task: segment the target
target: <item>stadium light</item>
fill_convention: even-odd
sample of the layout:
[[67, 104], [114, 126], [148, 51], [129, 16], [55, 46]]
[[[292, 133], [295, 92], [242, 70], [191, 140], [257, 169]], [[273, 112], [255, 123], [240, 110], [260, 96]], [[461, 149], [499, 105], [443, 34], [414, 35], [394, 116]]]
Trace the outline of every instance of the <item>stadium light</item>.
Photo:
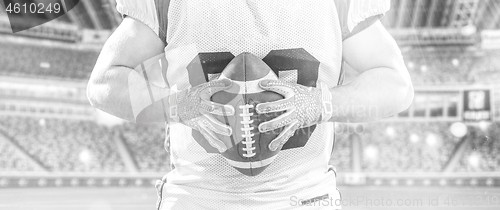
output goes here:
[[42, 178], [43, 179], [39, 179], [38, 181], [38, 185], [42, 187], [46, 186], [47, 184], [47, 180]]
[[121, 186], [125, 186], [127, 183], [127, 181], [126, 180], [122, 178], [123, 179], [120, 179], [118, 183], [120, 187]]
[[365, 157], [366, 157], [370, 160], [374, 160], [377, 159], [378, 155], [378, 149], [376, 147], [369, 145], [371, 146], [367, 146], [364, 151]]
[[109, 186], [111, 183], [110, 179], [106, 178], [102, 180], [102, 185], [105, 186]]
[[433, 147], [437, 146], [439, 142], [438, 143], [438, 138], [436, 134], [432, 133], [431, 133], [427, 135], [426, 139], [426, 143], [431, 147]]
[[87, 185], [89, 186], [91, 186], [95, 185], [95, 180], [91, 178], [92, 179], [88, 179], [87, 181]]
[[42, 62], [39, 64], [40, 68], [49, 69], [51, 67], [50, 63], [46, 62]]
[[82, 150], [79, 154], [79, 158], [80, 162], [81, 162], [86, 165], [89, 165], [92, 160], [92, 155], [90, 151], [87, 149]]
[[486, 132], [491, 124], [491, 122], [486, 121], [482, 121], [478, 123], [480, 124], [478, 125], [480, 129], [484, 132]]
[[450, 131], [454, 137], [460, 138], [466, 135], [468, 131], [468, 129], [466, 125], [464, 123], [460, 122], [454, 122], [450, 127]]
[[494, 180], [492, 178], [488, 178], [486, 181], [486, 185], [489, 186], [493, 186], [494, 184]]
[[59, 179], [56, 179], [54, 183], [55, 183], [55, 185], [59, 187], [60, 186], [63, 184], [63, 180], [61, 178], [57, 178]]
[[396, 136], [396, 132], [394, 128], [392, 126], [388, 126], [386, 129], [386, 135], [391, 138], [394, 138]]
[[70, 182], [71, 186], [74, 186], [72, 187], [77, 186], [79, 185], [79, 180], [75, 178], [73, 178], [73, 180], [72, 178]]
[[480, 154], [474, 153], [472, 154], [468, 157], [468, 161], [469, 165], [470, 165], [475, 168], [477, 168], [479, 166], [480, 160], [481, 159], [479, 155]]
[[41, 127], [45, 127], [46, 123], [46, 120], [45, 119], [41, 119], [39, 120], [39, 124]]
[[415, 65], [414, 62], [410, 61], [409, 63], [408, 61], [407, 67], [410, 69], [414, 69]]
[[469, 23], [469, 24], [465, 26], [460, 29], [460, 33], [464, 36], [470, 36], [476, 33], [477, 31], [477, 30], [476, 26], [471, 23]]
[[425, 73], [426, 72], [428, 71], [428, 67], [426, 65], [422, 65], [420, 68], [421, 71]]
[[444, 186], [446, 186], [448, 184], [446, 179], [442, 179], [439, 181], [439, 185]]
[[20, 180], [19, 178], [18, 185], [21, 187], [25, 187], [28, 183], [28, 181], [26, 179], [22, 178]]
[[135, 185], [137, 186], [141, 186], [143, 184], [143, 180], [142, 179], [138, 179], [135, 181]]
[[411, 134], [410, 135], [410, 142], [414, 143], [418, 143], [420, 140], [420, 138], [417, 134], [413, 133]]

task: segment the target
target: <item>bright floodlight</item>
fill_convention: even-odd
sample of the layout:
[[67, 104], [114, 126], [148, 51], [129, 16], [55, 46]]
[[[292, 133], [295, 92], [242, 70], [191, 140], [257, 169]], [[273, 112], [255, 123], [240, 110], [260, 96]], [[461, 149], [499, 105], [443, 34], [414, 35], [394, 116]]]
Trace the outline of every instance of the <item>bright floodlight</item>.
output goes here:
[[415, 64], [414, 63], [410, 61], [411, 62], [408, 62], [407, 66], [409, 69], [413, 69], [415, 66]]
[[422, 65], [420, 68], [421, 71], [425, 73], [426, 72], [428, 71], [428, 67], [426, 65]]
[[480, 158], [481, 159], [479, 155], [480, 154], [474, 153], [472, 154], [468, 157], [468, 162], [471, 166], [476, 167], [478, 167], [480, 162]]
[[39, 125], [42, 127], [44, 127], [46, 124], [46, 120], [44, 119], [40, 119], [39, 121]]
[[484, 132], [486, 132], [488, 129], [491, 123], [486, 121], [481, 121], [479, 124], [479, 128]]
[[87, 165], [88, 163], [89, 165], [92, 160], [92, 156], [91, 152], [87, 149], [85, 149], [80, 152], [79, 157], [80, 162], [81, 162]]
[[468, 130], [466, 125], [464, 123], [460, 122], [454, 122], [450, 127], [450, 131], [454, 137], [460, 138], [466, 135]]
[[462, 27], [460, 31], [462, 35], [466, 36], [470, 36], [476, 33], [477, 32], [477, 28], [473, 24], [469, 24], [467, 25], [463, 27]]
[[378, 149], [376, 147], [372, 146], [367, 146], [369, 147], [366, 147], [364, 151], [365, 157], [366, 157], [370, 160], [374, 160], [377, 159], [378, 155]]
[[413, 143], [418, 143], [420, 140], [420, 138], [417, 134], [413, 133], [411, 134], [410, 135], [410, 141]]
[[437, 138], [436, 134], [430, 133], [432, 134], [428, 134], [426, 138], [426, 143], [430, 146], [432, 147], [437, 146], [438, 142], [438, 136]]
[[394, 128], [391, 126], [390, 126], [386, 128], [386, 132], [387, 136], [391, 137], [389, 138], [394, 138], [396, 136], [396, 132]]

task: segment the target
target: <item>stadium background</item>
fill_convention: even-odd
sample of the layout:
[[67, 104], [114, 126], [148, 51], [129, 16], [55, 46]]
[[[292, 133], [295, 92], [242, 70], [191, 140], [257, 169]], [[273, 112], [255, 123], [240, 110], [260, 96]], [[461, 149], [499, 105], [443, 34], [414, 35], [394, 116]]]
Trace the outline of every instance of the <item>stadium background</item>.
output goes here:
[[[500, 37], [500, 0], [391, 0], [391, 8], [382, 21], [400, 46], [416, 91], [413, 105], [406, 111], [378, 122], [358, 124], [338, 124], [335, 149], [331, 161], [338, 171], [338, 183], [345, 200], [357, 201], [344, 205], [344, 209], [500, 209], [500, 203]], [[165, 131], [162, 125], [141, 125], [126, 123], [96, 110], [89, 105], [85, 95], [86, 83], [103, 43], [122, 19], [114, 8], [114, 0], [82, 0], [73, 10], [51, 22], [13, 35], [3, 1], [0, 5], [0, 209], [153, 209], [156, 198], [153, 182], [169, 171], [169, 157], [164, 148]], [[345, 66], [348, 72], [346, 82], [356, 76]], [[35, 18], [46, 19], [50, 15], [41, 15]], [[437, 205], [432, 205], [434, 198], [438, 199]], [[404, 201], [405, 205], [398, 205], [399, 200]]]

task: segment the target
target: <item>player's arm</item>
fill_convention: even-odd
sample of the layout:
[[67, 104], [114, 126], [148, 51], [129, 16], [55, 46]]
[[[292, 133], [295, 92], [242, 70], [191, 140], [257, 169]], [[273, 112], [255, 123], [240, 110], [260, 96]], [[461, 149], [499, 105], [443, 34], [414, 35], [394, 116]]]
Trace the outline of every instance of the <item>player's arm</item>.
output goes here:
[[278, 117], [259, 125], [259, 131], [264, 132], [284, 127], [283, 131], [270, 143], [275, 148], [284, 144], [294, 133], [297, 129], [328, 121], [339, 122], [362, 122], [371, 121], [390, 116], [406, 109], [411, 103], [413, 99], [413, 87], [399, 49], [395, 42], [378, 20], [374, 24], [345, 40], [343, 44], [343, 56], [347, 63], [360, 72], [359, 76], [349, 84], [329, 89], [326, 84], [321, 83], [320, 87], [314, 88], [280, 81], [264, 80], [259, 83], [261, 88], [282, 94], [286, 99], [258, 104], [256, 108], [258, 113], [265, 113], [281, 111], [287, 111]]
[[259, 113], [265, 113], [283, 111], [288, 111], [274, 119], [259, 125], [261, 131], [272, 130], [287, 124], [291, 131], [294, 127], [306, 127], [318, 123], [327, 121], [340, 122], [362, 122], [371, 121], [390, 116], [408, 108], [413, 100], [413, 86], [399, 49], [394, 40], [377, 19], [373, 24], [351, 36], [343, 42], [343, 57], [348, 64], [361, 74], [350, 83], [329, 89], [326, 84], [321, 83], [317, 88], [306, 87], [298, 84], [290, 84], [280, 81], [261, 81], [260, 85], [264, 89], [282, 94], [286, 99], [258, 104], [256, 108]]
[[133, 18], [127, 17], [106, 42], [97, 61], [88, 83], [87, 92], [88, 99], [93, 106], [108, 113], [133, 122], [180, 122], [202, 133], [210, 144], [222, 152], [227, 149], [223, 143], [215, 137], [215, 133], [226, 135], [231, 135], [232, 131], [230, 127], [217, 121], [211, 114], [226, 115], [234, 115], [234, 109], [230, 106], [214, 103], [209, 100], [212, 95], [219, 91], [230, 88], [231, 84], [230, 80], [216, 80], [183, 90], [172, 92], [167, 88], [157, 86], [148, 82], [142, 68], [135, 68], [156, 55], [163, 53], [164, 44], [148, 26]]
[[412, 102], [414, 93], [412, 83], [399, 48], [394, 40], [380, 22], [376, 21], [374, 24], [347, 39], [343, 43], [343, 59], [354, 69], [361, 74], [348, 84], [330, 89], [334, 111], [330, 121], [341, 122], [362, 122], [375, 120], [393, 115], [408, 108]]
[[390, 8], [390, 0], [336, 0], [335, 4], [338, 12], [343, 44], [343, 59], [361, 74], [349, 84], [329, 89], [327, 84], [320, 82], [316, 88], [276, 81], [263, 80], [259, 84], [261, 88], [282, 94], [285, 98], [277, 101], [262, 103], [256, 106], [257, 112], [261, 114], [280, 111], [286, 111], [285, 113], [269, 121], [260, 124], [258, 128], [262, 132], [273, 130], [280, 127], [284, 127], [283, 131], [271, 143], [274, 148], [285, 143], [294, 133], [297, 129], [328, 121], [341, 122], [362, 122], [371, 121], [390, 116], [406, 109], [411, 103], [413, 99], [413, 87], [399, 49], [395, 42], [380, 22], [378, 18]]
[[121, 118], [134, 122], [152, 122], [165, 121], [164, 112], [168, 110], [163, 108], [161, 103], [169, 93], [168, 89], [146, 83], [143, 74], [133, 69], [143, 62], [163, 52], [164, 44], [154, 32], [147, 26], [143, 23], [130, 17], [126, 17], [105, 43], [95, 65], [88, 83], [87, 90], [87, 95], [90, 102], [94, 107]]

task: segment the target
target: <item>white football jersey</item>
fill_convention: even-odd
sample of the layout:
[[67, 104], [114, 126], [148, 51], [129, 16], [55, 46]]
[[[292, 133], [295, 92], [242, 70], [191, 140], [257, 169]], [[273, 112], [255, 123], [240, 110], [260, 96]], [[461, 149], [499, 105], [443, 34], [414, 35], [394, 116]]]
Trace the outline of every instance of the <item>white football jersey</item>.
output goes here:
[[[381, 0], [217, 0], [212, 1], [204, 0], [146, 0], [142, 1], [124, 0], [117, 0], [117, 10], [124, 15], [130, 16], [143, 22], [162, 38], [166, 45], [165, 54], [168, 64], [166, 76], [167, 84], [171, 89], [180, 90], [218, 78], [221, 72], [230, 60], [242, 52], [249, 52], [261, 58], [276, 74], [279, 79], [308, 86], [315, 86], [321, 82], [328, 84], [330, 88], [338, 85], [341, 78], [342, 42], [357, 25], [368, 18], [379, 16], [389, 9], [389, 0]], [[161, 209], [290, 209], [302, 207], [333, 209], [340, 208], [340, 195], [336, 187], [336, 175], [328, 164], [334, 143], [334, 123], [326, 123], [299, 130], [285, 145], [272, 164], [257, 176], [246, 176], [234, 169], [203, 137], [199, 132], [179, 123], [172, 123], [170, 127], [170, 144], [171, 160], [175, 168], [166, 176], [166, 183], [161, 185]]]

